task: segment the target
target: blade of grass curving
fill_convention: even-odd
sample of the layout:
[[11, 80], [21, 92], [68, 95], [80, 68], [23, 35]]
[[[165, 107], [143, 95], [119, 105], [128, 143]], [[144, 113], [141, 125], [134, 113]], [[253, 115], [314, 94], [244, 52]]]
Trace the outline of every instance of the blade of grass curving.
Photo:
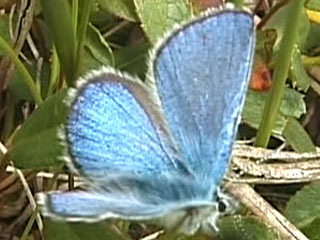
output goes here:
[[53, 48], [52, 56], [52, 60], [51, 69], [50, 79], [47, 96], [48, 97], [53, 94], [54, 91], [57, 86], [58, 79], [60, 74], [60, 65], [59, 60], [56, 49], [57, 48]]
[[39, 214], [38, 208], [36, 207], [28, 221], [28, 222], [25, 228], [24, 229], [22, 236], [21, 235], [20, 240], [27, 240], [31, 231], [38, 214]]
[[62, 0], [46, 1], [48, 0], [40, 0], [45, 20], [48, 26], [55, 46], [58, 54], [61, 65], [66, 77], [67, 82], [69, 86], [73, 85], [73, 82], [76, 76], [76, 54], [77, 44], [76, 39], [75, 30], [72, 24], [72, 20], [71, 11], [68, 1]]
[[10, 58], [15, 65], [17, 70], [22, 74], [23, 78], [23, 79], [26, 83], [31, 93], [36, 104], [41, 104], [43, 100], [42, 99], [39, 89], [38, 89], [34, 80], [15, 52], [5, 40], [0, 36], [0, 47]]
[[287, 78], [292, 56], [297, 40], [297, 36], [300, 16], [302, 13], [305, 0], [294, 0], [290, 2], [290, 7], [289, 14], [287, 19], [285, 31], [282, 40], [281, 40], [279, 53], [275, 68], [275, 71], [273, 77], [274, 86], [271, 91], [266, 103], [263, 114], [263, 118], [258, 131], [255, 143], [255, 146], [266, 147], [269, 141], [274, 124], [280, 105], [284, 90], [285, 84]]
[[88, 24], [92, 6], [94, 2], [94, 0], [85, 0], [87, 1], [83, 1], [82, 12], [80, 18], [80, 25], [78, 30], [77, 31], [78, 42], [77, 46], [76, 63], [76, 76], [78, 76], [79, 75], [81, 70], [81, 66], [83, 54], [82, 55], [83, 52], [86, 36]]
[[76, 36], [77, 25], [78, 27], [78, 17], [79, 5], [79, 1], [77, 0], [72, 0], [72, 21], [74, 29], [74, 33]]

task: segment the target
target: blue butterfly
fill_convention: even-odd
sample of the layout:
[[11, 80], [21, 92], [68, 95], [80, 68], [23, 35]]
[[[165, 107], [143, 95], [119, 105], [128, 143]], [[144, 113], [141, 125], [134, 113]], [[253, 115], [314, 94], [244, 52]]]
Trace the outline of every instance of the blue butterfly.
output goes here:
[[162, 41], [151, 54], [148, 76], [145, 83], [134, 77], [106, 68], [95, 71], [80, 79], [78, 88], [69, 91], [70, 112], [66, 125], [64, 134], [71, 157], [68, 163], [70, 168], [88, 180], [89, 188], [87, 192], [74, 191], [70, 192], [53, 192], [38, 195], [38, 203], [42, 205], [44, 216], [58, 217], [71, 221], [96, 221], [109, 218], [116, 218], [132, 220], [147, 220], [156, 218], [179, 219], [188, 216], [189, 211], [196, 209], [199, 217], [185, 220], [183, 228], [189, 228], [192, 233], [205, 223], [215, 228], [216, 218], [217, 192], [229, 164], [232, 145], [237, 129], [248, 83], [251, 73], [255, 39], [253, 16], [243, 11], [210, 12], [177, 28]]

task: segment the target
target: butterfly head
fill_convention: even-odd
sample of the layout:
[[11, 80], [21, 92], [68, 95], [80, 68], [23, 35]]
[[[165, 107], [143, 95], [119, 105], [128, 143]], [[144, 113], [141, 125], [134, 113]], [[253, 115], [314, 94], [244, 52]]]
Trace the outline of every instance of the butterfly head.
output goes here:
[[217, 195], [216, 199], [210, 205], [206, 204], [196, 203], [193, 205], [181, 208], [178, 210], [171, 213], [160, 219], [160, 222], [167, 230], [175, 232], [180, 232], [187, 235], [193, 235], [198, 232], [210, 235], [216, 235], [219, 231], [219, 223], [221, 219], [225, 216], [231, 215], [235, 213], [239, 208], [239, 202], [230, 195], [224, 192], [218, 187]]

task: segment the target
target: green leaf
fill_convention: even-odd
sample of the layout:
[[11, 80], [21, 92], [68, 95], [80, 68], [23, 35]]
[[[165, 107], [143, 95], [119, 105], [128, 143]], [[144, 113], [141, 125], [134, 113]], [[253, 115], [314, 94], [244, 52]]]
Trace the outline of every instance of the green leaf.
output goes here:
[[[12, 40], [10, 36], [9, 25], [9, 15], [7, 14], [3, 14], [1, 15], [0, 16], [0, 35], [12, 48]], [[0, 47], [0, 56], [3, 56], [4, 54], [3, 50]]]
[[292, 148], [297, 152], [312, 152], [316, 150], [316, 149], [311, 139], [308, 134], [303, 127], [296, 119], [290, 118], [289, 118], [283, 132], [283, 135], [286, 139]]
[[[276, 42], [275, 47], [278, 51], [274, 51], [273, 57], [276, 61], [273, 77], [274, 82], [264, 108], [262, 120], [257, 133], [254, 146], [266, 147], [270, 139], [277, 117], [284, 93], [285, 84], [288, 77], [288, 73], [291, 66], [291, 61], [294, 50], [297, 45], [301, 48], [307, 35], [308, 29], [308, 18], [305, 12], [304, 7], [305, 0], [295, 0], [290, 2], [278, 11], [278, 16], [280, 11], [282, 15], [287, 15], [285, 19], [283, 19], [282, 26], [285, 30], [281, 31], [277, 31], [279, 37], [277, 39], [279, 43]], [[305, 32], [300, 31], [307, 29]]]
[[99, 6], [100, 4], [101, 9], [112, 13], [115, 15], [128, 20], [131, 21], [136, 22], [138, 18], [137, 17], [135, 10], [135, 6], [134, 5], [133, 0], [111, 0], [113, 1], [107, 0], [98, 0]]
[[[262, 120], [263, 111], [264, 107], [267, 97], [267, 93], [258, 92], [250, 90], [247, 93], [247, 94], [245, 102], [245, 106], [242, 112], [242, 118], [243, 122], [256, 129], [259, 127]], [[286, 123], [286, 120], [284, 116], [278, 113], [273, 130], [273, 134], [281, 135]]]
[[259, 240], [263, 239], [264, 240], [274, 240], [281, 239], [279, 234], [272, 229], [261, 222], [257, 219], [252, 217], [243, 217], [239, 215], [236, 216], [226, 217], [221, 220], [219, 227], [219, 232], [218, 239], [223, 240], [231, 239], [244, 240], [255, 240], [255, 239]]
[[20, 74], [24, 76], [23, 78], [26, 85], [27, 85], [30, 92], [31, 93], [36, 104], [41, 104], [43, 101], [39, 90], [34, 81], [34, 80], [28, 71], [19, 58], [18, 55], [2, 37], [0, 35], [0, 47], [9, 56], [11, 61], [15, 64], [15, 67]]
[[288, 219], [290, 221], [296, 226], [301, 229], [308, 227], [314, 221], [320, 218], [320, 182], [316, 181], [304, 187], [300, 191], [295, 194], [295, 196], [290, 199], [285, 210], [285, 215]]
[[23, 169], [41, 170], [45, 168], [54, 167], [59, 168], [65, 163], [56, 156], [63, 156], [64, 152], [64, 149], [61, 144], [58, 136], [58, 132], [61, 131], [61, 127], [54, 127], [49, 129], [41, 131], [39, 133], [20, 140], [8, 154], [9, 154], [16, 167]]
[[174, 24], [180, 23], [190, 18], [191, 16], [191, 9], [185, 0], [134, 0], [136, 6], [137, 12], [142, 24], [142, 26], [147, 36], [153, 45], [164, 35], [165, 31], [166, 32], [172, 28]]
[[313, 10], [318, 11], [320, 11], [320, 1], [318, 0], [311, 0], [307, 1], [306, 7]]
[[148, 43], [143, 42], [143, 43], [136, 44], [132, 46], [125, 47], [120, 49], [114, 53], [115, 61], [115, 67], [123, 71], [129, 72], [129, 73], [138, 75], [141, 79], [144, 79], [144, 76], [146, 72], [147, 66], [146, 62], [148, 58], [148, 53], [150, 46]]
[[69, 4], [68, 6], [68, 1], [62, 0], [49, 1], [45, 0], [41, 0], [42, 7], [45, 20], [49, 27], [51, 35], [57, 51], [63, 70], [66, 75], [67, 81], [69, 85], [72, 85], [76, 74], [76, 55], [77, 43], [75, 34], [75, 30], [72, 24], [71, 10]]
[[85, 223], [69, 223], [65, 222], [51, 221], [47, 220], [45, 223], [45, 239], [50, 240], [59, 240], [63, 239], [72, 240], [88, 240], [86, 239], [95, 240], [109, 239], [116, 240], [129, 240], [129, 238], [122, 237], [119, 233], [117, 233], [109, 226], [105, 223], [91, 223], [93, 224]]
[[13, 146], [9, 152], [13, 161], [17, 167], [39, 169], [46, 167], [60, 165], [61, 163], [57, 158], [57, 156], [62, 156], [64, 152], [64, 148], [62, 146], [58, 137], [58, 132], [61, 131], [61, 126], [65, 121], [67, 113], [67, 108], [63, 101], [67, 93], [66, 89], [65, 89], [48, 98], [43, 104], [39, 106], [27, 120], [19, 131], [15, 136], [13, 140]]
[[280, 111], [280, 113], [287, 117], [300, 118], [302, 114], [306, 114], [306, 106], [304, 100], [304, 94], [302, 94], [295, 90], [290, 88], [285, 88], [283, 99], [281, 103], [279, 111]]
[[310, 22], [310, 29], [308, 35], [308, 36], [305, 43], [303, 48], [304, 52], [308, 52], [309, 51], [315, 49], [319, 47], [320, 37], [320, 26], [318, 23]]
[[67, 223], [63, 222], [48, 221], [50, 220], [48, 218], [45, 222], [45, 226], [44, 231], [45, 239], [50, 240], [59, 240], [63, 239], [72, 240], [80, 240], [79, 236], [74, 232], [71, 230]]
[[[290, 88], [286, 88], [283, 99], [280, 106], [280, 113], [277, 114], [275, 125], [273, 129], [273, 134], [281, 135], [286, 125], [288, 117], [298, 118], [306, 112], [306, 107], [303, 99], [304, 95]], [[257, 129], [259, 126], [262, 120], [263, 111], [264, 107], [267, 97], [268, 92], [258, 92], [251, 90], [249, 90], [246, 97], [245, 107], [242, 113], [242, 117], [243, 121], [253, 128]]]
[[[33, 96], [25, 80], [23, 75], [18, 71], [14, 71], [13, 77], [9, 84], [9, 87], [12, 94], [19, 100], [28, 100], [32, 101], [33, 100]], [[41, 89], [41, 95], [44, 99], [47, 95], [48, 88], [50, 68], [49, 63], [45, 62], [44, 62], [42, 67], [42, 71], [40, 76], [39, 81], [40, 84], [39, 89]], [[25, 66], [28, 71], [34, 80], [35, 78], [36, 80], [37, 71], [37, 67], [35, 62], [31, 62], [34, 64], [28, 65], [30, 64], [25, 64]]]
[[64, 89], [51, 96], [41, 105], [37, 108], [27, 120], [15, 136], [12, 142], [16, 143], [26, 138], [39, 133], [40, 132], [62, 124], [65, 121], [67, 113], [67, 108], [64, 102], [64, 98], [66, 97], [67, 93], [67, 89]]
[[265, 62], [269, 62], [272, 57], [272, 55], [273, 47], [277, 38], [276, 34], [277, 35], [275, 30], [269, 29], [268, 30], [262, 31], [258, 31], [256, 37], [256, 53], [254, 61], [254, 66], [255, 66], [257, 61], [262, 58]]
[[93, 69], [98, 69], [102, 67], [104, 65], [101, 62], [97, 60], [97, 58], [93, 56], [91, 52], [90, 52], [88, 48], [85, 48], [83, 52], [83, 61], [82, 65], [83, 67], [82, 71], [85, 72], [87, 72]]
[[[32, 101], [33, 99], [32, 93], [31, 93], [30, 89], [24, 79], [24, 76], [18, 71], [14, 71], [12, 79], [9, 84], [9, 88], [12, 94], [19, 100], [27, 100]], [[34, 77], [34, 73], [32, 68], [32, 71], [31, 68], [27, 66], [25, 67], [28, 69], [31, 76]], [[35, 66], [30, 66], [33, 67]]]
[[86, 46], [90, 52], [98, 61], [104, 65], [110, 66], [114, 66], [114, 60], [112, 50], [97, 28], [96, 28], [91, 24], [89, 24], [87, 31], [87, 35]]
[[310, 238], [308, 239], [315, 240], [320, 240], [320, 219], [319, 217], [317, 218], [305, 227], [303, 228], [303, 232]]
[[[90, 15], [93, 8], [92, 7], [94, 6], [95, 0], [88, 0], [84, 1], [79, 1], [81, 10], [79, 16], [80, 22], [79, 20], [79, 25], [77, 28], [77, 36], [78, 40], [77, 42], [76, 59], [76, 63], [75, 65], [76, 69], [75, 73], [75, 77], [77, 77], [81, 74], [81, 70], [83, 66], [82, 64], [83, 62], [83, 55], [87, 34], [87, 30], [88, 28]], [[77, 17], [77, 13], [73, 11], [73, 17]], [[72, 7], [76, 8], [76, 5]], [[74, 21], [74, 24], [76, 24], [76, 21]], [[72, 79], [75, 80], [77, 79]]]
[[[290, 4], [295, 1], [291, 1], [290, 3], [285, 5], [278, 10], [268, 21], [264, 27], [264, 29], [275, 29], [277, 32], [277, 39], [274, 48], [275, 52], [277, 52], [279, 48], [279, 43], [280, 43], [283, 36], [286, 25], [286, 23], [290, 13]], [[297, 42], [299, 46], [298, 45], [299, 50], [302, 47], [306, 40], [308, 35], [309, 29], [309, 19], [304, 9], [303, 8], [303, 12], [300, 16], [298, 30], [298, 37]]]
[[290, 74], [290, 78], [294, 85], [296, 85], [298, 89], [303, 91], [306, 92], [310, 86], [312, 80], [311, 79], [304, 68], [303, 63], [302, 65], [301, 53], [296, 47], [295, 49], [292, 56], [291, 63]]

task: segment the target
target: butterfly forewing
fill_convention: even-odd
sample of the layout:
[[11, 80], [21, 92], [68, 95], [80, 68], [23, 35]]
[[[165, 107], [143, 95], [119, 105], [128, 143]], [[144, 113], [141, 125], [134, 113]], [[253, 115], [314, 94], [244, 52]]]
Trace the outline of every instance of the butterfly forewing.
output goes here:
[[[73, 166], [97, 185], [101, 184], [103, 185], [108, 176], [118, 175], [130, 176], [128, 175], [149, 177], [155, 174], [183, 174], [178, 166], [177, 159], [173, 159], [172, 154], [172, 146], [168, 145], [168, 140], [161, 140], [165, 138], [165, 124], [162, 122], [160, 113], [155, 117], [157, 107], [153, 102], [152, 98], [146, 88], [139, 82], [119, 74], [113, 73], [105, 69], [96, 74], [83, 84], [77, 92], [72, 101], [70, 114], [66, 126], [66, 136], [69, 152], [71, 154]], [[153, 112], [149, 111], [150, 105]]]
[[246, 12], [226, 11], [196, 20], [179, 29], [164, 42], [155, 53], [152, 64], [152, 74], [151, 81], [155, 80], [162, 105], [174, 137], [179, 146], [186, 164], [198, 178], [212, 183], [212, 192], [214, 193], [228, 167], [232, 145], [236, 132], [240, 114], [244, 101], [246, 91], [250, 76], [255, 38], [254, 30], [253, 17]]

